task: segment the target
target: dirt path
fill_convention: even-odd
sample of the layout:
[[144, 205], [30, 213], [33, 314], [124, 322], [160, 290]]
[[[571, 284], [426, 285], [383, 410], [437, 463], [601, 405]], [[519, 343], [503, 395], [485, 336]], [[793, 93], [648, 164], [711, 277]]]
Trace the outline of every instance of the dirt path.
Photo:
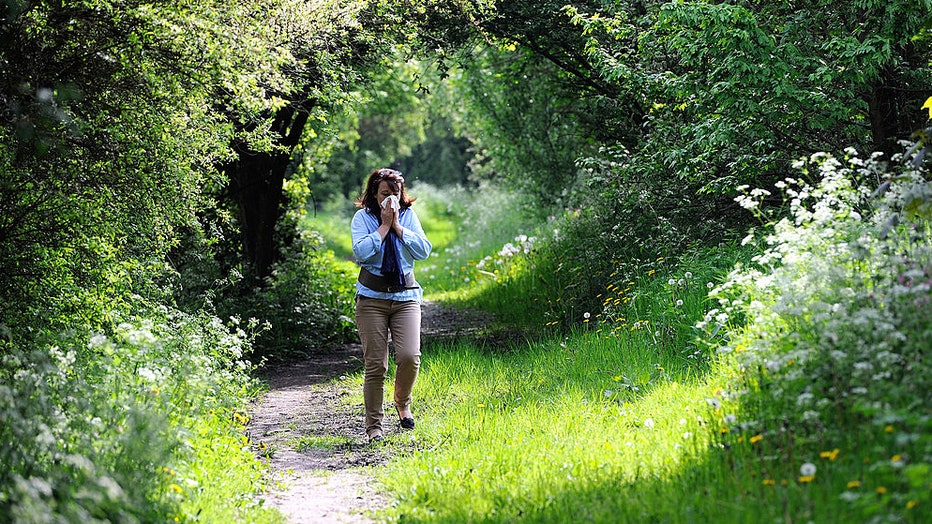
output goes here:
[[[372, 470], [387, 461], [389, 450], [386, 446], [368, 444], [363, 429], [363, 410], [361, 395], [355, 395], [358, 383], [345, 378], [362, 370], [361, 348], [358, 343], [334, 348], [304, 361], [270, 368], [263, 374], [271, 389], [253, 407], [248, 432], [251, 440], [264, 449], [259, 452], [270, 464], [276, 483], [275, 489], [266, 495], [266, 503], [281, 510], [292, 524], [325, 523], [341, 523], [360, 524], [373, 522], [371, 514], [390, 503], [386, 496], [378, 492]], [[426, 301], [423, 308], [422, 331], [424, 338], [423, 345], [426, 351], [432, 340], [467, 335], [489, 323], [480, 316], [468, 315]], [[398, 430], [397, 424], [389, 423], [384, 427], [387, 435]]]

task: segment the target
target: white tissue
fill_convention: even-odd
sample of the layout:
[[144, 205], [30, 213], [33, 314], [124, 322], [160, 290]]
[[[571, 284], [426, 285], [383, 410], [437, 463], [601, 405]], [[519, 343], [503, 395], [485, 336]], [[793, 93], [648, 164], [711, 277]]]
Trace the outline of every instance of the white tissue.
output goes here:
[[390, 205], [396, 212], [400, 209], [400, 202], [398, 196], [393, 194], [388, 196], [382, 201], [381, 205], [383, 209]]

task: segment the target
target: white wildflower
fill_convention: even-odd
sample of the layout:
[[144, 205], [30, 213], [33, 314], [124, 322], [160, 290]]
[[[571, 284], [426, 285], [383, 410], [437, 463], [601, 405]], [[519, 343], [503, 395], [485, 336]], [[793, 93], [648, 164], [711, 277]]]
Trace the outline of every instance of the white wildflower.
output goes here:
[[809, 462], [805, 462], [800, 468], [800, 474], [803, 476], [812, 476], [816, 474], [817, 469], [815, 465]]

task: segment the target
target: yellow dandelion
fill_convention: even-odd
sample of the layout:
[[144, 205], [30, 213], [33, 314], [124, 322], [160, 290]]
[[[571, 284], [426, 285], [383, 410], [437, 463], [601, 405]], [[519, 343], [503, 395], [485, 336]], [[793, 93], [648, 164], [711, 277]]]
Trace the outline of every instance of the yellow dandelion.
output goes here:
[[910, 510], [914, 508], [919, 504], [919, 500], [911, 500], [907, 502], [906, 507], [907, 510]]
[[887, 425], [886, 427], [885, 425], [884, 431], [887, 433], [891, 433], [895, 430], [894, 429], [893, 425]]
[[475, 407], [480, 408], [484, 408], [486, 404], [480, 403]]
[[656, 273], [656, 272], [657, 271], [652, 269], [647, 272], [648, 276], [651, 276]]
[[800, 476], [797, 480], [801, 483], [809, 483], [813, 481], [815, 477], [814, 475], [809, 475], [805, 476]]
[[782, 480], [781, 480], [780, 484], [785, 487], [788, 486], [788, 481], [784, 479]]
[[726, 434], [730, 432], [729, 428], [724, 427], [719, 430], [719, 432], [722, 434]]
[[177, 493], [182, 493], [183, 489], [180, 485], [173, 483], [169, 485], [169, 489]]
[[830, 451], [824, 451], [820, 452], [820, 458], [830, 459], [828, 460], [833, 461], [837, 458], [837, 457], [839, 453], [839, 449], [835, 448], [834, 450]]
[[861, 482], [857, 480], [852, 480], [847, 483], [847, 488], [849, 489], [853, 489], [857, 488], [861, 486]]
[[883, 486], [878, 486], [875, 491], [876, 491], [877, 494], [882, 495], [887, 493], [887, 488], [886, 488]]
[[897, 454], [898, 455], [894, 455], [891, 459], [891, 462], [900, 462], [902, 459], [901, 455]]
[[749, 439], [750, 444], [755, 444], [763, 439], [762, 435], [758, 434], [753, 436]]
[[762, 485], [769, 486], [775, 486], [776, 483], [775, 480], [771, 479], [763, 479], [762, 481]]

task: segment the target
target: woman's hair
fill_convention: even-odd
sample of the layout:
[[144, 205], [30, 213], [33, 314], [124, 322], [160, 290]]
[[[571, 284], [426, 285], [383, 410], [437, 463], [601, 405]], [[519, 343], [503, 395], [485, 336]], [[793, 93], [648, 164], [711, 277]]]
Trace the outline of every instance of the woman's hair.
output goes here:
[[409, 208], [416, 199], [415, 197], [408, 197], [405, 188], [404, 179], [400, 171], [386, 168], [381, 168], [373, 171], [369, 176], [363, 192], [355, 201], [356, 206], [364, 208], [377, 217], [381, 217], [381, 210], [377, 196], [380, 183], [383, 181], [387, 182], [389, 189], [393, 192], [398, 192], [401, 209]]

